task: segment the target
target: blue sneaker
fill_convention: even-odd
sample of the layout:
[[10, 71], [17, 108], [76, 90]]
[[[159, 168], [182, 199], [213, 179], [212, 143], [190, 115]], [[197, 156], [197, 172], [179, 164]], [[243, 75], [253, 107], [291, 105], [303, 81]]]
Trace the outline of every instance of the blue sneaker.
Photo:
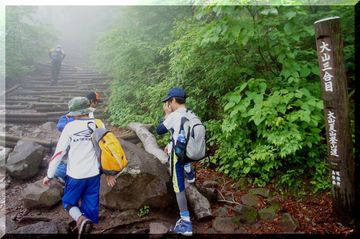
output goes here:
[[195, 181], [196, 175], [195, 177], [195, 172], [191, 167], [190, 163], [188, 163], [184, 165], [184, 174], [186, 178], [188, 183], [194, 183]]
[[186, 236], [192, 236], [193, 232], [192, 231], [192, 222], [190, 221], [186, 221], [181, 218], [176, 222], [175, 226], [174, 226], [170, 228], [170, 232], [176, 233], [179, 234]]

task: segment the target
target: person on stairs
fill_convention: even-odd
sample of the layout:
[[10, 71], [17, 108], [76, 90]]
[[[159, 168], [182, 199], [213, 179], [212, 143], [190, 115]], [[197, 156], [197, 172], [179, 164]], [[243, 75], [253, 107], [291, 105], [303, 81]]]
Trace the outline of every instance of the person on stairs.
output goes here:
[[49, 50], [48, 54], [50, 59], [51, 67], [51, 85], [56, 85], [58, 80], [59, 75], [61, 68], [62, 61], [63, 61], [66, 55], [64, 51], [63, 50], [61, 45], [57, 45], [56, 48], [53, 48]]

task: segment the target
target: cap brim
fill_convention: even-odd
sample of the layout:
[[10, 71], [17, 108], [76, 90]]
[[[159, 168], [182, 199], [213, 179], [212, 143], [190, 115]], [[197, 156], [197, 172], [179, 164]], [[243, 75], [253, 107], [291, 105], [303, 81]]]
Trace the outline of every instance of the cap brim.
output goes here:
[[89, 113], [94, 111], [94, 109], [88, 108], [86, 109], [84, 109], [76, 111], [72, 111], [67, 114], [67, 116], [76, 116], [89, 114]]
[[171, 97], [169, 96], [166, 97], [161, 100], [161, 102], [165, 102], [169, 100]]

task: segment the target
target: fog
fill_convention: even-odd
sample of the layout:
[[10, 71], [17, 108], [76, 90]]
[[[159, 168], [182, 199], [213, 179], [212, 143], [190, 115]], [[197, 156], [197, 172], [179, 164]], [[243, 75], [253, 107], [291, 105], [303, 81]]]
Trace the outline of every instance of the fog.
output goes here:
[[115, 20], [119, 15], [117, 11], [119, 7], [100, 6], [39, 6], [34, 13], [34, 18], [49, 26], [52, 31], [54, 31], [57, 38], [53, 46], [45, 46], [48, 48], [54, 47], [58, 44], [62, 45], [67, 56], [64, 62], [66, 64], [88, 64], [89, 62], [90, 52], [95, 49], [96, 39], [101, 33], [107, 30], [114, 24]]

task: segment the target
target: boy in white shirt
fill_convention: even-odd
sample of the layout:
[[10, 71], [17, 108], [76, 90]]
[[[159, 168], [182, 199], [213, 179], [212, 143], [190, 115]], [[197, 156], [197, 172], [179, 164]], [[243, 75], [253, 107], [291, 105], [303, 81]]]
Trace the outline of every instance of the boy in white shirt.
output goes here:
[[[59, 165], [64, 155], [68, 154], [68, 161], [66, 171], [67, 179], [65, 185], [64, 194], [62, 200], [64, 207], [70, 215], [77, 223], [79, 234], [90, 231], [93, 223], [98, 224], [99, 204], [100, 178], [100, 167], [91, 138], [91, 133], [95, 126], [95, 122], [93, 118], [89, 118], [89, 114], [92, 110], [88, 99], [84, 97], [75, 97], [69, 101], [69, 111], [68, 116], [74, 117], [74, 121], [68, 122], [63, 130], [57, 145], [55, 152], [50, 161], [47, 173], [43, 180], [43, 184], [48, 186], [50, 181], [54, 177], [57, 166]], [[108, 184], [114, 184], [114, 178], [108, 179]]]

